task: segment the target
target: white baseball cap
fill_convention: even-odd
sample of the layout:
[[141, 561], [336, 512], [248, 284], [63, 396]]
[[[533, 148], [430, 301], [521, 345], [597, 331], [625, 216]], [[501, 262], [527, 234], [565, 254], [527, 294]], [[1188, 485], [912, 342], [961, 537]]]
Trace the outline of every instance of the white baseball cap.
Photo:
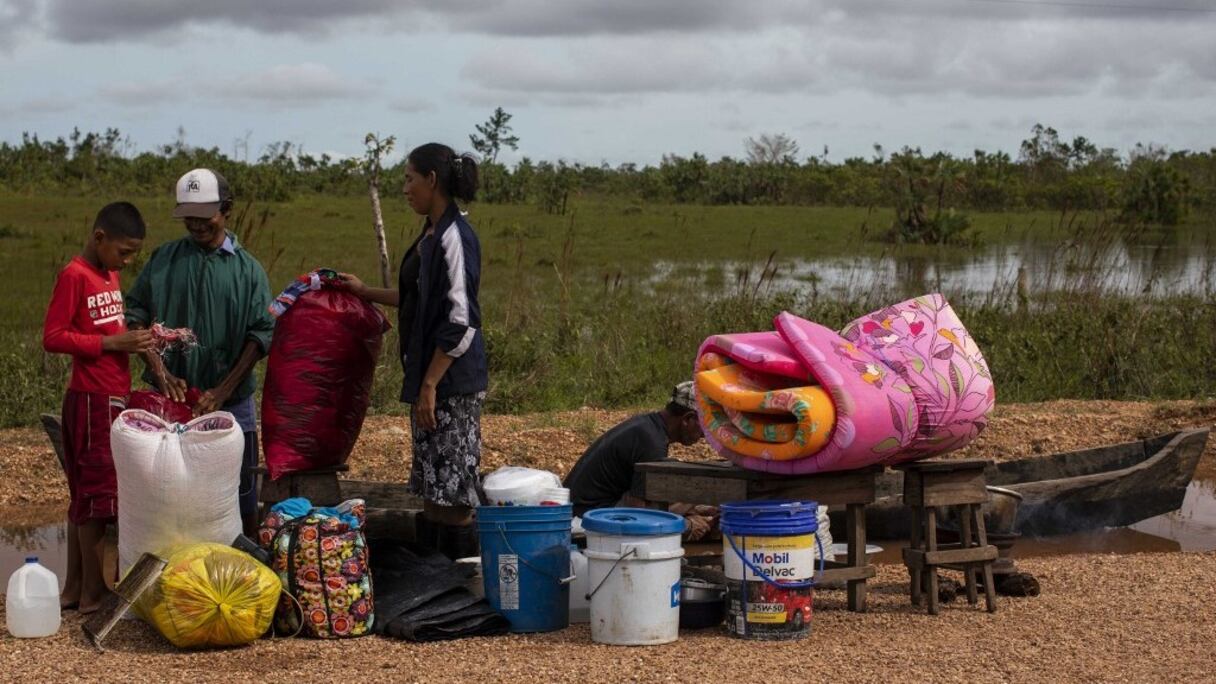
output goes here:
[[233, 196], [226, 180], [218, 173], [210, 169], [200, 168], [189, 171], [178, 179], [176, 186], [176, 198], [177, 204], [172, 214], [174, 218], [192, 217], [209, 219], [219, 213], [224, 202], [232, 200]]

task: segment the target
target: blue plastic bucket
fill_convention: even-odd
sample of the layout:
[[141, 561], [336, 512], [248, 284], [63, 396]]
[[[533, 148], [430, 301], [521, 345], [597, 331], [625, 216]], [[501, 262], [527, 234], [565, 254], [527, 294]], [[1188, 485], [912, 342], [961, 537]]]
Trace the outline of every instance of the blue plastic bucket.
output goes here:
[[728, 626], [730, 633], [741, 638], [769, 640], [802, 638], [810, 633], [816, 557], [823, 569], [823, 550], [818, 538], [817, 503], [813, 501], [755, 501], [723, 504], [720, 508], [725, 572], [728, 590]]
[[543, 632], [567, 628], [569, 619], [569, 584], [572, 580], [570, 554], [572, 506], [478, 506], [476, 523], [481, 547], [482, 572], [486, 598], [494, 609], [503, 614], [510, 623], [512, 632]]

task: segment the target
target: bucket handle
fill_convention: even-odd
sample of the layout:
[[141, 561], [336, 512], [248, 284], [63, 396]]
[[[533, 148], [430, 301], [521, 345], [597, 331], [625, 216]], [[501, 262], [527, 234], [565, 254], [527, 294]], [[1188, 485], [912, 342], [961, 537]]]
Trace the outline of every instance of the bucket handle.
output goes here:
[[631, 556], [636, 555], [638, 547], [634, 546], [625, 553], [620, 554], [608, 572], [592, 591], [585, 595], [585, 599], [590, 601], [592, 598], [607, 581], [620, 563], [623, 560]]
[[567, 585], [573, 582], [577, 578], [573, 572], [573, 562], [569, 560], [570, 568], [570, 575], [564, 578], [560, 578], [536, 567], [529, 563], [526, 557], [514, 550], [509, 540], [505, 534], [505, 529], [503, 523], [497, 523], [496, 526], [505, 545], [525, 566], [542, 575], [554, 580], [560, 585]]
[[759, 577], [765, 582], [775, 587], [782, 588], [798, 588], [813, 587], [815, 583], [815, 576], [822, 576], [825, 568], [825, 559], [822, 541], [817, 530], [814, 535], [818, 550], [819, 572], [810, 579], [793, 582], [778, 582], [766, 574], [758, 567], [746, 558], [736, 545], [733, 536], [727, 532], [725, 535], [732, 549], [747, 569], [751, 570], [753, 574]]

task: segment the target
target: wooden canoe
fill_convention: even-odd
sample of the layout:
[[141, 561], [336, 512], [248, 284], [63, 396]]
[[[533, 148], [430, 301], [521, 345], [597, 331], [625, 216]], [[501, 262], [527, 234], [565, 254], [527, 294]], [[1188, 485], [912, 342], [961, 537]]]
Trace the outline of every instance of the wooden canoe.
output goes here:
[[[991, 464], [985, 472], [987, 484], [1017, 491], [1023, 498], [1018, 508], [1015, 531], [1028, 536], [1048, 536], [1105, 527], [1119, 527], [1179, 509], [1206, 445], [1209, 429], [1203, 428], [1170, 433], [1134, 442]], [[908, 537], [908, 514], [902, 503], [902, 472], [888, 471], [879, 478], [877, 502], [867, 508], [867, 533], [871, 538], [898, 539]]]

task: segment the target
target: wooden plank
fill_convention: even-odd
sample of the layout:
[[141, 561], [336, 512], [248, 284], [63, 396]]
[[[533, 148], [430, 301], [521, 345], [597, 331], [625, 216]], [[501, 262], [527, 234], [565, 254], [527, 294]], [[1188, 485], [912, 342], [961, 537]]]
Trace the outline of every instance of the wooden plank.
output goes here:
[[643, 499], [715, 505], [728, 502], [772, 498], [812, 499], [823, 505], [842, 505], [850, 503], [868, 503], [874, 501], [876, 477], [882, 471], [876, 468], [856, 471], [805, 476], [777, 476], [740, 469], [700, 463], [661, 462], [637, 465], [633, 495]]
[[822, 505], [842, 505], [873, 502], [875, 498], [876, 484], [876, 472], [849, 472], [847, 473], [833, 473], [806, 478], [789, 477], [778, 480], [753, 480], [748, 482], [747, 493], [749, 499], [768, 498], [811, 499]]
[[58, 414], [43, 413], [40, 417], [41, 422], [51, 444], [57, 459], [62, 469], [66, 472], [65, 458], [62, 440], [62, 430], [61, 419]]
[[940, 460], [916, 461], [893, 466], [893, 469], [908, 472], [936, 473], [943, 472], [965, 471], [977, 469], [982, 470], [993, 464], [991, 460], [981, 459], [956, 459], [952, 460]]
[[989, 562], [998, 558], [998, 551], [995, 546], [990, 545], [982, 547], [973, 547], [965, 549], [941, 549], [934, 551], [907, 548], [903, 549], [903, 556], [905, 563], [912, 567], [928, 569], [934, 566], [974, 564]]
[[637, 476], [641, 489], [639, 498], [649, 501], [664, 501], [695, 504], [717, 505], [728, 502], [742, 501], [747, 499], [747, 482], [741, 479], [712, 477], [661, 472], [639, 472]]
[[[992, 565], [989, 561], [982, 566], [982, 571], [984, 580], [986, 600], [986, 607], [988, 612], [993, 614], [996, 610], [995, 592], [992, 571]], [[973, 522], [979, 544], [983, 546], [987, 546], [987, 535], [985, 525], [984, 518], [978, 507], [973, 507]]]
[[[914, 606], [919, 605], [922, 597], [922, 571], [920, 566], [909, 565], [905, 560], [910, 576], [910, 599]], [[922, 528], [922, 509], [914, 506], [911, 510], [912, 519], [909, 548], [919, 550], [923, 548], [921, 540]]]
[[308, 498], [314, 506], [330, 506], [341, 503], [342, 498], [336, 473], [294, 473], [286, 475], [277, 480], [263, 479], [259, 496], [259, 501], [273, 504], [288, 498], [299, 497]]
[[921, 473], [913, 471], [906, 474], [904, 492], [904, 504], [911, 506], [934, 506], [957, 505], [969, 503], [985, 503], [988, 499], [989, 495], [986, 489], [983, 471], [979, 470], [952, 472]]
[[982, 504], [987, 502], [990, 497], [980, 478], [978, 488], [972, 485], [960, 486], [953, 485], [943, 489], [935, 489], [926, 493], [919, 505], [927, 507], [955, 506], [966, 504]]
[[[960, 514], [961, 539], [960, 546], [964, 548], [969, 548], [973, 542], [972, 529], [972, 523], [973, 509], [977, 506], [970, 504], [962, 506]], [[974, 568], [969, 565], [963, 569], [968, 601], [972, 606], [978, 602], [977, 593], [976, 576]]]
[[[867, 565], [865, 550], [866, 546], [866, 538], [864, 504], [849, 503], [846, 510], [847, 534], [847, 551], [849, 564], [855, 568], [861, 568]], [[849, 582], [847, 590], [847, 603], [849, 610], [856, 612], [866, 612], [866, 585], [863, 577]], [[871, 495], [873, 491], [873, 476], [871, 476]]]
[[[939, 593], [937, 568], [929, 567], [927, 571], [928, 581], [928, 613], [932, 615], [938, 615]], [[935, 552], [937, 548], [937, 520], [935, 508], [925, 508], [926, 520], [926, 553]]]
[[341, 499], [363, 498], [368, 507], [400, 509], [423, 509], [423, 499], [411, 493], [405, 483], [395, 483], [344, 479], [339, 481]]
[[903, 482], [903, 503], [912, 506], [937, 506], [969, 503], [973, 503], [972, 499], [980, 499], [976, 503], [984, 503], [987, 499], [987, 491], [984, 479], [984, 471], [978, 470], [925, 473], [913, 471], [908, 473]]
[[635, 473], [661, 473], [703, 477], [715, 477], [733, 479], [748, 479], [762, 477], [766, 474], [740, 468], [726, 461], [685, 461], [670, 460], [665, 461], [641, 463], [634, 465]]
[[[847, 582], [851, 581], [863, 584], [865, 580], [876, 577], [876, 567], [871, 564], [859, 567], [827, 567], [822, 574], [816, 576], [816, 583]], [[864, 612], [864, 607], [858, 612]], [[851, 607], [850, 610], [857, 610]]]
[[410, 510], [375, 508], [366, 509], [365, 533], [368, 538], [390, 538], [408, 542], [412, 542], [416, 540], [415, 518], [420, 511]]

